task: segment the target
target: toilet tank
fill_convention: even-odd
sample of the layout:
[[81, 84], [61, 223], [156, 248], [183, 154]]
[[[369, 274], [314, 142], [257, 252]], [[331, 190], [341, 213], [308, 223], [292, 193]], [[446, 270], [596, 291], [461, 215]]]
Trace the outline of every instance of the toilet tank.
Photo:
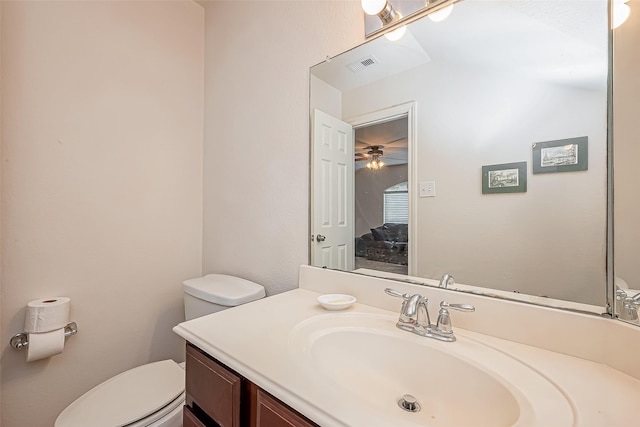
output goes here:
[[221, 274], [209, 274], [202, 277], [185, 280], [183, 283], [185, 314], [185, 319], [189, 320], [220, 311], [227, 308], [236, 306], [260, 299], [265, 297], [265, 291], [263, 286], [245, 279], [233, 276]]

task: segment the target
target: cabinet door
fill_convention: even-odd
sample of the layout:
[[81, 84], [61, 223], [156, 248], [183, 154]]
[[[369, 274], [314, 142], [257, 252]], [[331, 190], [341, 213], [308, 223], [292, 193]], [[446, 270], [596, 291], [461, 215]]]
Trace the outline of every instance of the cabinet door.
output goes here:
[[255, 394], [255, 406], [254, 410], [255, 422], [252, 427], [318, 427], [317, 425], [259, 388], [253, 384], [251, 385], [255, 388], [251, 391]]
[[242, 378], [210, 358], [195, 347], [188, 345], [186, 355], [186, 390], [193, 403], [197, 406], [222, 427], [240, 427], [241, 391]]

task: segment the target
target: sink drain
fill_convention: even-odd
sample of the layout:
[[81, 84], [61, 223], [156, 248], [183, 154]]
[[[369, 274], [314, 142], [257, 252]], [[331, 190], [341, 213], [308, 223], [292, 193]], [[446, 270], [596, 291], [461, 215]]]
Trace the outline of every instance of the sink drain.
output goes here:
[[410, 412], [417, 412], [421, 409], [420, 405], [417, 400], [413, 395], [409, 394], [404, 394], [398, 402], [398, 406], [404, 410]]

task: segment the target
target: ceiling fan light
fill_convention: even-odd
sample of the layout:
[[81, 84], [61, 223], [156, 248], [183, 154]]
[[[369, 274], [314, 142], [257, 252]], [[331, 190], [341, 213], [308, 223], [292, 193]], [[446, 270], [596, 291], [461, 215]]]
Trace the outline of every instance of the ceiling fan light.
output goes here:
[[380, 148], [384, 147], [380, 145], [374, 145], [366, 148], [370, 148], [366, 155], [371, 157], [370, 159], [365, 165], [367, 169], [374, 171], [380, 170], [385, 164], [381, 159], [383, 152]]

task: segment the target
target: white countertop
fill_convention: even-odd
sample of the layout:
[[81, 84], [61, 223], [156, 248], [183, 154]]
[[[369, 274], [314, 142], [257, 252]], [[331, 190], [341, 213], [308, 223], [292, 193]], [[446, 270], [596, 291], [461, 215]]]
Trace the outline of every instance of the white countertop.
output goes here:
[[[312, 317], [329, 313], [316, 302], [319, 293], [303, 289], [298, 289], [179, 324], [173, 330], [179, 335], [295, 409], [324, 427], [339, 426], [372, 426], [376, 423], [350, 402], [347, 395], [302, 364], [290, 347], [290, 332], [301, 322]], [[564, 394], [572, 406], [577, 426], [614, 426], [625, 427], [639, 424], [637, 417], [630, 408], [635, 408], [640, 400], [640, 380], [602, 364], [466, 330], [456, 329], [454, 322], [454, 330], [458, 333], [484, 343], [516, 358], [547, 378]], [[362, 304], [356, 303], [347, 311], [397, 316], [393, 312]], [[568, 337], [564, 339], [584, 340], [586, 336]], [[429, 363], [425, 363], [425, 371], [428, 379]], [[393, 427], [406, 425], [399, 421]]]

